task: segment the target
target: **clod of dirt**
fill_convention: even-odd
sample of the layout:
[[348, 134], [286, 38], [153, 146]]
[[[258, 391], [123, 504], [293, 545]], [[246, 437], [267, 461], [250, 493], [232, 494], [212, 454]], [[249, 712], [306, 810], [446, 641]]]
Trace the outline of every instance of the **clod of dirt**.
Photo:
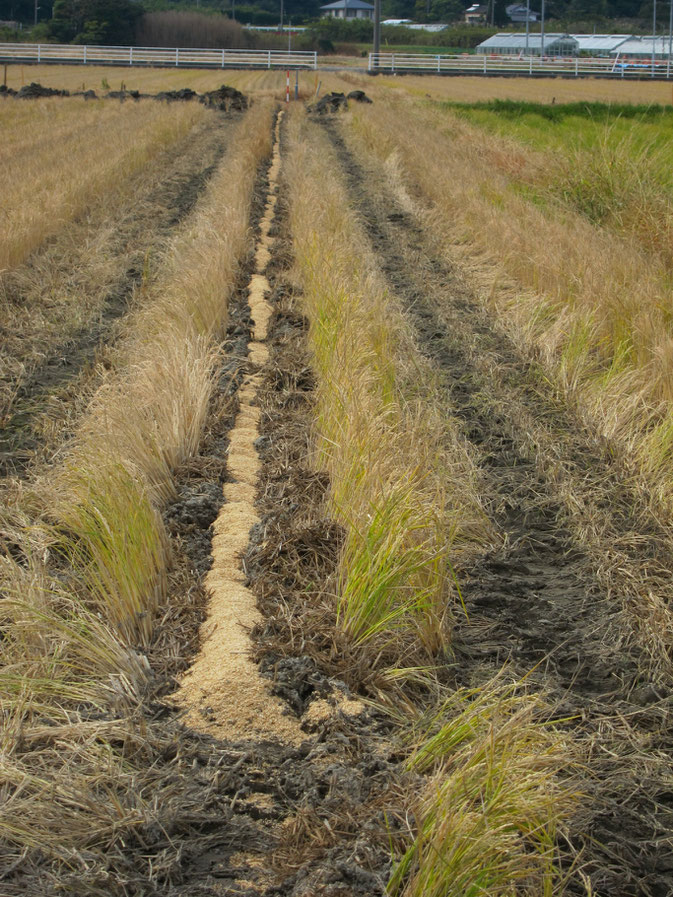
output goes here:
[[32, 82], [28, 85], [23, 85], [15, 95], [19, 99], [29, 99], [56, 96], [66, 97], [71, 95], [68, 90], [59, 90], [45, 87], [36, 82]]
[[178, 89], [180, 90], [164, 91], [155, 95], [154, 99], [168, 102], [173, 101], [188, 101], [197, 96], [197, 93], [193, 90], [189, 88]]
[[219, 483], [204, 483], [196, 487], [186, 486], [181, 489], [178, 497], [174, 503], [170, 505], [166, 511], [166, 516], [178, 519], [183, 525], [192, 524], [206, 529], [214, 522], [222, 502], [222, 491]]
[[199, 101], [208, 107], [215, 108], [221, 111], [243, 111], [247, 109], [249, 104], [246, 96], [235, 88], [223, 84], [220, 88], [205, 93], [199, 97]]
[[111, 91], [105, 94], [105, 99], [118, 99], [123, 101], [129, 98], [136, 100], [152, 95], [141, 94], [138, 90], [120, 90], [118, 91]]
[[366, 103], [370, 104], [374, 102], [366, 95], [364, 91], [360, 90], [355, 90], [350, 92], [347, 96], [347, 100], [353, 100], [357, 102]]
[[308, 111], [320, 114], [340, 112], [338, 111], [348, 108], [348, 102], [345, 93], [332, 92], [326, 95], [314, 104], [308, 108]]
[[303, 714], [310, 701], [317, 695], [324, 698], [332, 694], [333, 689], [327, 677], [320, 672], [312, 659], [308, 656], [292, 657], [283, 657], [273, 654], [268, 654], [260, 661], [260, 672], [267, 678], [271, 679], [273, 683], [271, 693], [284, 699], [300, 717]]

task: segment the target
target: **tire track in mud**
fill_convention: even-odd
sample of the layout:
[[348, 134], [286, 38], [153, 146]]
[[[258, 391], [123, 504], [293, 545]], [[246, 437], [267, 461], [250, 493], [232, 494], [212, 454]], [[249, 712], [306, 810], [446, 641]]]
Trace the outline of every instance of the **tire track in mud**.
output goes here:
[[299, 744], [303, 737], [295, 721], [284, 714], [285, 706], [273, 697], [250, 656], [252, 645], [249, 632], [261, 619], [253, 594], [246, 585], [241, 558], [248, 545], [250, 531], [260, 520], [254, 506], [261, 464], [256, 445], [259, 435], [260, 412], [257, 399], [262, 377], [259, 371], [268, 359], [267, 338], [271, 308], [266, 297], [271, 288], [264, 273], [271, 258], [269, 233], [273, 220], [277, 200], [276, 189], [280, 165], [279, 134], [282, 111], [276, 123], [273, 157], [268, 174], [268, 194], [255, 255], [255, 270], [247, 287], [253, 337], [248, 344], [249, 369], [237, 393], [239, 409], [230, 434], [227, 464], [230, 481], [224, 485], [224, 503], [214, 524], [212, 552], [213, 564], [205, 582], [210, 596], [205, 636], [199, 655], [185, 676], [175, 700], [187, 709], [186, 721], [193, 727], [226, 738], [254, 737], [259, 739], [274, 738], [289, 744]]
[[[217, 115], [216, 124], [211, 121], [199, 135], [188, 134], [189, 146], [181, 139], [179, 147], [168, 151], [164, 161], [175, 167], [145, 194], [141, 191], [134, 196], [134, 205], [139, 211], [125, 217], [111, 233], [104, 249], [113, 256], [126, 254], [132, 248], [127, 266], [108, 286], [100, 310], [93, 319], [54, 349], [33, 369], [12, 387], [13, 398], [9, 412], [5, 414], [0, 435], [0, 476], [23, 476], [44, 439], [40, 432], [40, 420], [54, 411], [53, 400], [69, 402], [71, 392], [80, 375], [90, 372], [103, 348], [115, 343], [119, 323], [128, 311], [135, 291], [143, 284], [147, 254], [158, 247], [190, 214], [224, 156], [228, 143], [227, 133], [231, 116], [226, 117]], [[40, 280], [57, 279], [62, 268], [62, 276], [67, 279], [67, 259], [54, 254], [54, 240], [49, 240], [44, 250], [37, 252], [37, 265], [46, 260], [47, 272], [40, 272]], [[16, 306], [23, 301], [11, 271], [2, 287], [7, 301]]]
[[[193, 532], [205, 521], [213, 520], [213, 564], [204, 581], [210, 593], [209, 611], [202, 628], [205, 639], [178, 692], [169, 699], [184, 711], [184, 759], [199, 755], [199, 766], [186, 775], [189, 788], [202, 788], [206, 806], [185, 839], [181, 883], [165, 892], [172, 897], [185, 894], [307, 897], [331, 893], [346, 897], [383, 897], [390, 864], [389, 840], [399, 799], [394, 787], [400, 772], [388, 736], [389, 722], [352, 699], [345, 683], [325, 673], [307, 652], [312, 636], [319, 644], [324, 634], [283, 630], [288, 604], [296, 603], [303, 619], [309, 588], [320, 589], [337, 559], [340, 542], [329, 519], [321, 518], [319, 509], [327, 486], [325, 476], [307, 466], [313, 374], [308, 370], [303, 319], [291, 307], [282, 273], [288, 261], [276, 209], [280, 143], [278, 125], [266, 207], [260, 223], [254, 267], [231, 307], [223, 375], [228, 396], [239, 406], [227, 425], [220, 499], [209, 485], [188, 486], [168, 517], [195, 542], [198, 568], [204, 569], [204, 540]], [[214, 806], [222, 816], [218, 824], [212, 821]], [[223, 451], [222, 435], [218, 437], [216, 455]]]
[[[457, 684], [475, 686], [486, 681], [504, 665], [546, 692], [559, 717], [572, 718], [569, 727], [586, 752], [587, 773], [578, 784], [585, 796], [570, 829], [570, 851], [596, 895], [662, 897], [673, 894], [673, 863], [671, 859], [673, 820], [671, 694], [668, 685], [648, 679], [648, 659], [625, 631], [619, 600], [604, 591], [581, 544], [566, 525], [554, 481], [546, 478], [531, 451], [529, 436], [519, 428], [528, 417], [548, 422], [552, 405], [525, 387], [530, 368], [483, 312], [458, 274], [433, 255], [419, 226], [399, 207], [382, 178], [361, 167], [347, 147], [334, 122], [322, 120], [342, 166], [349, 200], [357, 209], [391, 288], [400, 296], [417, 331], [420, 348], [434, 362], [447, 393], [447, 412], [459, 418], [481, 469], [487, 509], [503, 536], [503, 543], [458, 572], [469, 619], [459, 621], [454, 638], [455, 661], [448, 670]], [[579, 875], [573, 872], [567, 889], [573, 893], [587, 893]], [[555, 425], [574, 426], [556, 413]]]

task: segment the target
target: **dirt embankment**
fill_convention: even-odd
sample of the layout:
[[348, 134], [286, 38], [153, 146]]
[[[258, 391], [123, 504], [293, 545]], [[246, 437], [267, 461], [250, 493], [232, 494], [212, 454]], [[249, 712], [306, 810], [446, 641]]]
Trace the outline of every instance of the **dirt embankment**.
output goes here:
[[[219, 88], [200, 94], [190, 88], [162, 91], [155, 94], [146, 94], [136, 90], [128, 90], [124, 88], [118, 91], [109, 91], [100, 98], [124, 101], [129, 100], [153, 99], [164, 102], [182, 102], [197, 100], [210, 108], [225, 112], [236, 112], [245, 111], [249, 105], [249, 100], [243, 93], [227, 85], [223, 85]], [[46, 87], [35, 81], [16, 90], [0, 84], [0, 97], [11, 97], [21, 100], [26, 100], [56, 97], [81, 97], [87, 100], [98, 99], [97, 94], [92, 89], [73, 92]]]
[[3, 349], [0, 358], [0, 476], [23, 475], [33, 462], [50, 455], [71, 428], [76, 415], [113, 361], [110, 350], [120, 333], [120, 326], [127, 311], [142, 300], [147, 285], [159, 269], [166, 242], [191, 212], [226, 151], [231, 121], [215, 116], [138, 175], [120, 197], [111, 196], [82, 219], [73, 223], [21, 266], [0, 277], [0, 301], [8, 311], [0, 330]]
[[[462, 419], [464, 435], [481, 467], [487, 509], [503, 536], [502, 546], [458, 573], [468, 616], [458, 626], [454, 643], [455, 664], [447, 670], [457, 684], [474, 686], [485, 682], [506, 663], [516, 677], [525, 676], [546, 695], [584, 749], [587, 765], [579, 787], [585, 796], [571, 827], [570, 849], [564, 852], [590, 880], [594, 894], [668, 895], [673, 892], [670, 858], [673, 805], [669, 785], [673, 771], [671, 709], [673, 694], [664, 662], [653, 675], [646, 632], [633, 625], [633, 584], [640, 576], [653, 590], [662, 584], [661, 573], [673, 560], [666, 532], [644, 508], [634, 508], [628, 483], [555, 398], [478, 303], [459, 267], [451, 268], [437, 257], [415, 218], [402, 209], [382, 176], [358, 163], [332, 121], [326, 125], [342, 164], [352, 202], [359, 210], [392, 288], [405, 302], [422, 350], [432, 359], [446, 389], [447, 411]], [[604, 544], [584, 545], [576, 516], [596, 504], [607, 520]], [[570, 892], [586, 893], [577, 871], [571, 875]], [[620, 571], [614, 570], [614, 552], [623, 544], [636, 549], [620, 554]]]

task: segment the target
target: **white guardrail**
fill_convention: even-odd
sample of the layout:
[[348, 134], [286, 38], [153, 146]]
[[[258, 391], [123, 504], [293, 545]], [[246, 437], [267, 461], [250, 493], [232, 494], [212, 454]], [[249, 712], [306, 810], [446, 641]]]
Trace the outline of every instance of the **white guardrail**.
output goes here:
[[224, 49], [158, 48], [18, 43], [0, 43], [0, 63], [44, 63], [179, 67], [194, 68], [317, 68], [317, 56], [316, 52], [271, 50], [259, 51]]
[[670, 79], [673, 74], [673, 67], [670, 60], [632, 61], [618, 59], [567, 57], [560, 58], [531, 56], [451, 55], [379, 53], [369, 55], [369, 72], [388, 72], [449, 73], [482, 75], [515, 74], [536, 76], [541, 75], [563, 75], [571, 77], [593, 76], [619, 78], [645, 78]]

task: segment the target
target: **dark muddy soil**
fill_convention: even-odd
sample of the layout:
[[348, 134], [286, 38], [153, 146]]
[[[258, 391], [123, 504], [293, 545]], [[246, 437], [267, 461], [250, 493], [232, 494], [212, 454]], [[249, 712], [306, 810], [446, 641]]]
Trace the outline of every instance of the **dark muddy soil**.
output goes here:
[[[447, 412], [457, 416], [481, 466], [489, 513], [504, 537], [502, 545], [458, 572], [469, 619], [460, 621], [454, 639], [455, 663], [448, 668], [457, 684], [479, 685], [507, 663], [513, 675], [526, 676], [547, 694], [559, 717], [571, 717], [570, 729], [586, 749], [590, 762], [580, 786], [586, 797], [571, 827], [568, 861], [579, 853], [578, 864], [591, 881], [594, 895], [645, 895], [657, 897], [673, 894], [673, 870], [670, 860], [673, 827], [671, 691], [664, 681], [648, 676], [649, 659], [627, 627], [620, 596], [607, 593], [594, 561], [570, 527], [568, 509], [558, 498], [558, 483], [549, 478], [521, 421], [531, 418], [570, 433], [578, 429], [577, 421], [533, 380], [531, 367], [477, 303], [463, 279], [428, 249], [429, 242], [415, 221], [400, 209], [382, 181], [355, 161], [333, 121], [324, 123], [342, 165], [350, 199], [360, 213], [383, 270], [414, 323], [422, 351], [433, 361], [446, 388]], [[672, 567], [664, 545], [656, 538], [657, 522], [649, 522], [637, 543], [646, 558], [648, 545], [656, 546], [659, 568]], [[572, 470], [589, 463], [583, 474], [606, 468], [601, 452], [584, 444], [580, 456], [563, 459]], [[625, 501], [616, 500], [612, 526], [616, 532], [631, 533], [635, 515]], [[568, 888], [572, 893], [587, 893], [576, 872]], [[629, 493], [626, 485], [615, 496]]]
[[[298, 750], [278, 744], [206, 742], [187, 732], [181, 736], [193, 745], [187, 755], [208, 750], [209, 762], [199, 775], [208, 782], [208, 806], [226, 808], [218, 825], [195, 822], [185, 844], [180, 874], [163, 893], [171, 895], [267, 895], [347, 897], [383, 894], [389, 869], [389, 825], [395, 835], [399, 762], [391, 753], [386, 722], [375, 715], [334, 712], [305, 722], [306, 741]], [[317, 660], [325, 634], [312, 628], [316, 618], [305, 612], [310, 604], [322, 604], [322, 584], [331, 579], [341, 537], [323, 511], [326, 479], [308, 466], [311, 449], [309, 425], [314, 381], [305, 346], [305, 324], [281, 273], [287, 262], [287, 247], [281, 241], [275, 246], [274, 312], [269, 335], [270, 354], [261, 395], [263, 426], [259, 441], [264, 464], [259, 494], [261, 523], [254, 529], [245, 563], [266, 619], [254, 635], [262, 672], [274, 682], [273, 690], [298, 717], [317, 699], [332, 706], [351, 695], [344, 681], [328, 674]], [[233, 421], [232, 397], [245, 370], [251, 319], [244, 292], [240, 290], [232, 307], [223, 367], [226, 413], [214, 417], [221, 422], [206, 441], [208, 448], [195, 463], [198, 475], [190, 475], [167, 515], [168, 524], [183, 546], [191, 568], [202, 577], [210, 561], [210, 524], [216, 515], [226, 471], [226, 435]]]
[[[192, 134], [166, 155], [161, 182], [154, 185], [145, 193], [137, 193], [134, 202], [135, 212], [120, 221], [115, 232], [111, 233], [105, 247], [106, 253], [128, 258], [126, 267], [109, 286], [94, 316], [77, 332], [69, 333], [65, 342], [50, 351], [36, 366], [28, 357], [33, 350], [29, 342], [24, 347], [26, 373], [18, 384], [12, 384], [13, 400], [11, 408], [5, 417], [0, 435], [0, 476], [22, 475], [31, 463], [38, 448], [44, 448], [43, 415], [58, 416], [58, 405], [71, 403], [72, 393], [82, 392], [82, 385], [73, 383], [82, 373], [90, 375], [101, 355], [101, 349], [114, 341], [118, 322], [126, 313], [145, 277], [148, 258], [159, 252], [162, 244], [191, 212], [226, 150], [228, 123], [214, 118], [199, 135]], [[67, 278], [68, 259], [55, 253], [51, 240], [43, 253], [49, 257], [42, 280], [57, 279], [61, 268]], [[5, 301], [19, 307], [24, 300], [16, 279], [10, 274], [2, 285]], [[46, 266], [39, 252], [27, 265]], [[110, 362], [103, 358], [103, 367]]]
[[[297, 748], [274, 742], [220, 741], [184, 728], [169, 698], [176, 679], [195, 655], [206, 604], [203, 581], [210, 564], [212, 526], [221, 504], [229, 435], [237, 409], [236, 392], [246, 368], [251, 321], [245, 286], [253, 269], [252, 251], [241, 273], [238, 290], [230, 305], [230, 319], [206, 433], [198, 452], [179, 473], [179, 490], [163, 517], [172, 538], [175, 559], [170, 594], [149, 655], [153, 673], [134, 737], [113, 747], [139, 769], [136, 788], [152, 798], [152, 811], [104, 851], [72, 859], [67, 867], [34, 853], [0, 875], [0, 892], [8, 897], [29, 894], [109, 895], [113, 897], [213, 897], [220, 895], [255, 897], [383, 897], [390, 864], [390, 840], [404, 823], [398, 812], [403, 781], [385, 717], [369, 711], [353, 712], [348, 685], [335, 674], [339, 662], [318, 662], [329, 644], [329, 614], [325, 617], [325, 585], [333, 575], [341, 536], [323, 508], [328, 481], [310, 468], [311, 442], [309, 427], [314, 381], [305, 346], [305, 325], [294, 296], [281, 277], [289, 256], [286, 240], [274, 247], [274, 308], [261, 400], [264, 426], [260, 439], [264, 468], [258, 497], [262, 521], [253, 534], [246, 564], [266, 620], [254, 635], [262, 668], [292, 713], [300, 715], [318, 701], [328, 712], [312, 714], [303, 724], [307, 740]], [[256, 235], [265, 193], [265, 172], [260, 173], [250, 233]]]

